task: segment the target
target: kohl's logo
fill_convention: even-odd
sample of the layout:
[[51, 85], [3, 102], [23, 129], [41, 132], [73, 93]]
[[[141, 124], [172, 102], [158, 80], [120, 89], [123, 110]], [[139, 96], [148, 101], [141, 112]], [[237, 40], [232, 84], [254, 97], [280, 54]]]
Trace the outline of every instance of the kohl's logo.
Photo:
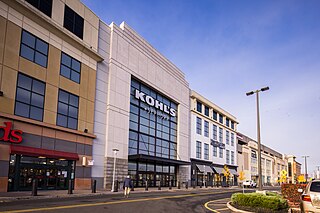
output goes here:
[[135, 98], [142, 101], [150, 106], [155, 107], [155, 108], [160, 110], [168, 114], [173, 117], [177, 116], [176, 115], [176, 110], [172, 108], [171, 108], [167, 105], [157, 100], [156, 100], [152, 97], [143, 93], [138, 90], [135, 90]]

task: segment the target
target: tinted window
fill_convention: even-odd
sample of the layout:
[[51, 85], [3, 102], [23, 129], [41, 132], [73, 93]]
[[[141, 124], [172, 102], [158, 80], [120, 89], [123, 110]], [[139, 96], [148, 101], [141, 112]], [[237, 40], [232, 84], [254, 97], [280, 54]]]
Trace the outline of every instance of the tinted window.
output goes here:
[[84, 19], [70, 8], [66, 5], [65, 4], [64, 22], [64, 27], [77, 36], [82, 39], [83, 39], [83, 35]]
[[207, 106], [205, 106], [205, 115], [208, 116], [209, 116], [209, 107]]
[[23, 74], [19, 73], [18, 75], [18, 79], [16, 92], [15, 109], [15, 115], [17, 115], [41, 121], [43, 120], [44, 101], [45, 89], [45, 85], [44, 83], [40, 81], [27, 76]]
[[48, 16], [51, 17], [52, 9], [52, 0], [26, 0], [28, 3], [32, 5], [39, 10]]
[[43, 67], [47, 67], [48, 49], [48, 43], [47, 43], [28, 32], [24, 30], [23, 29], [22, 34], [20, 52], [20, 56], [26, 59], [36, 63], [41, 66]]
[[320, 192], [320, 182], [312, 182], [310, 187], [310, 191], [315, 192]]
[[60, 89], [59, 92], [58, 104], [57, 121], [57, 125], [60, 126], [67, 127], [65, 128], [77, 129], [78, 121], [78, 119], [79, 97], [70, 93], [67, 92]]
[[60, 76], [61, 75], [77, 83], [80, 83], [80, 77], [81, 67], [81, 63], [77, 60], [70, 56], [62, 52], [61, 55]]
[[197, 111], [201, 113], [202, 111], [202, 103], [197, 101]]

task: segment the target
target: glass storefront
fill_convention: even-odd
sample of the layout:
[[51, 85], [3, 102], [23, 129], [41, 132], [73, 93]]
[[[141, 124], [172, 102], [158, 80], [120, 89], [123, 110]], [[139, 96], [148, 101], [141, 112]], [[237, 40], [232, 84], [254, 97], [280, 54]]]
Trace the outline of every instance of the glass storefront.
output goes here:
[[[176, 185], [176, 172], [177, 168], [176, 164], [168, 163], [168, 161], [161, 161], [161, 159], [168, 159], [177, 160], [177, 104], [161, 94], [140, 82], [132, 78], [131, 82], [130, 105], [129, 146], [128, 144], [129, 152], [129, 173], [134, 181], [136, 187], [141, 187], [145, 185], [145, 181], [148, 180], [149, 186], [157, 186], [161, 182], [162, 186]], [[130, 160], [130, 156], [142, 156], [140, 155], [149, 156], [155, 159], [147, 161], [135, 160]]]
[[21, 155], [11, 155], [10, 158], [9, 166], [8, 187], [8, 191], [17, 191], [32, 190], [32, 183], [33, 179], [38, 179], [38, 189], [43, 190], [48, 190], [52, 189], [56, 190], [63, 189], [68, 189], [68, 182], [70, 179], [74, 179], [75, 163], [74, 161], [62, 159], [56, 159], [41, 157], [33, 157]]

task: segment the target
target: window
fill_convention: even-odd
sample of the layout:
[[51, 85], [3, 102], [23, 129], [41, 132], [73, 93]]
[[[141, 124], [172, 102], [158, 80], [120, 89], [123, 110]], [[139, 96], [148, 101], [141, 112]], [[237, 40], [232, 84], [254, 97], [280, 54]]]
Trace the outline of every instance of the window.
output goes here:
[[208, 121], [204, 121], [204, 135], [205, 137], [209, 137], [209, 122]]
[[219, 157], [222, 158], [223, 158], [223, 149], [221, 148], [219, 148]]
[[231, 146], [234, 146], [234, 133], [231, 133]]
[[231, 164], [234, 165], [234, 151], [231, 151]]
[[290, 161], [288, 164], [288, 176], [291, 177], [292, 175], [292, 165]]
[[209, 107], [207, 106], [205, 106], [205, 115], [208, 116], [209, 116]]
[[58, 102], [57, 121], [57, 125], [73, 129], [77, 129], [78, 123], [78, 115], [79, 101], [79, 97], [70, 93], [67, 92], [60, 89], [59, 92]]
[[197, 102], [197, 111], [201, 113], [202, 113], [202, 103], [198, 101]]
[[45, 95], [45, 83], [42, 82], [33, 78], [27, 76], [23, 74], [19, 73], [18, 75], [16, 95], [15, 106], [15, 115], [16, 115], [41, 121], [43, 120], [44, 103]]
[[228, 150], [226, 150], [226, 164], [230, 164], [230, 151]]
[[61, 55], [60, 75], [61, 75], [77, 83], [80, 83], [80, 79], [81, 63], [77, 60], [68, 55], [63, 52], [62, 51]]
[[230, 131], [226, 130], [226, 144], [230, 145], [229, 144], [229, 132]]
[[217, 126], [215, 125], [213, 125], [213, 140], [217, 140]]
[[235, 130], [233, 129], [236, 129], [234, 127], [234, 123], [235, 122], [231, 121], [231, 129]]
[[48, 43], [47, 43], [28, 32], [24, 30], [22, 30], [21, 43], [20, 52], [20, 56], [37, 64], [41, 66], [46, 68], [47, 67], [48, 49]]
[[223, 123], [223, 115], [219, 114], [219, 121], [222, 125]]
[[51, 17], [52, 11], [52, 0], [26, 0], [27, 2], [42, 12], [46, 15], [50, 17]]
[[213, 146], [213, 156], [216, 157], [217, 157], [217, 147]]
[[214, 120], [217, 120], [217, 112], [213, 110], [213, 116], [212, 116]]
[[204, 143], [204, 158], [205, 160], [209, 160], [209, 144]]
[[65, 4], [64, 22], [64, 27], [77, 36], [82, 39], [83, 39], [83, 33], [84, 23], [84, 19], [70, 8], [66, 5]]
[[230, 122], [229, 118], [226, 118], [226, 126], [229, 127], [230, 123]]
[[219, 129], [219, 142], [223, 143], [223, 130], [220, 126]]
[[198, 117], [197, 116], [196, 130], [197, 134], [200, 134], [201, 136], [202, 128], [202, 119]]
[[202, 142], [198, 141], [196, 143], [196, 158], [202, 159], [201, 158], [201, 143]]

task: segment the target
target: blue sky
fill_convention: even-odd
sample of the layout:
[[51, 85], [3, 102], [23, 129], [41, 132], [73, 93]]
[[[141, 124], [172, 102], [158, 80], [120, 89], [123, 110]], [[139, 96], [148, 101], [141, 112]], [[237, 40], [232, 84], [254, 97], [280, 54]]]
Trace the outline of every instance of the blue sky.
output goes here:
[[161, 53], [181, 69], [185, 74], [191, 88], [237, 117], [239, 123], [238, 130], [252, 138], [256, 139], [256, 108], [254, 96], [247, 97], [244, 93], [269, 85], [270, 90], [260, 94], [261, 131], [262, 143], [282, 153], [295, 155], [299, 162], [303, 163], [302, 155], [309, 155], [308, 164], [309, 174], [320, 165], [320, 138], [319, 134], [320, 124], [320, 1], [314, 0], [275, 0], [255, 1], [233, 0], [84, 0], [83, 2], [108, 24], [114, 22], [119, 25], [123, 20], [127, 23]]

